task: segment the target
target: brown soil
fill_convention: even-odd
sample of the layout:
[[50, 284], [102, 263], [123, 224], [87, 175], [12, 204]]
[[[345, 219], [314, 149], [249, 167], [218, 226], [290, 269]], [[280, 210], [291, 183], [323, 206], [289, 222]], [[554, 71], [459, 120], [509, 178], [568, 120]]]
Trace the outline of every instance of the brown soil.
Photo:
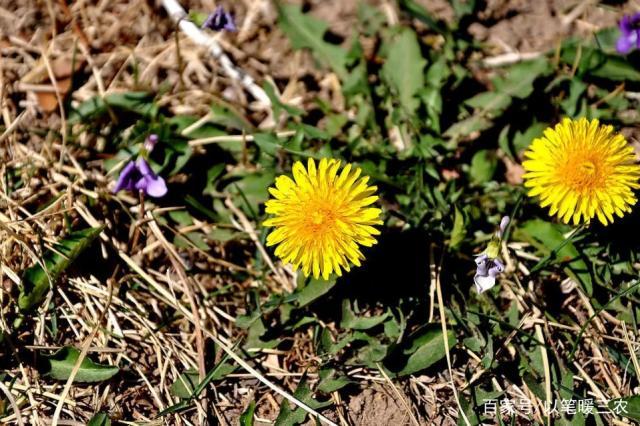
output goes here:
[[[615, 26], [620, 18], [621, 9], [595, 4], [598, 2], [591, 2], [586, 6], [582, 5], [588, 1], [564, 0], [531, 1], [527, 0], [489, 0], [485, 11], [480, 14], [480, 18], [485, 21], [485, 24], [476, 24], [469, 29], [478, 40], [485, 41], [505, 51], [512, 49], [523, 52], [542, 51], [555, 48], [557, 44], [564, 38], [571, 35], [577, 35], [583, 37], [590, 37], [596, 31], [606, 27]], [[568, 19], [578, 7], [584, 7], [582, 13], [576, 14], [574, 19]], [[628, 5], [623, 10], [629, 12], [632, 7]]]
[[411, 424], [410, 415], [394, 395], [390, 395], [387, 390], [375, 385], [366, 389], [361, 393], [352, 397], [349, 401], [348, 406], [348, 413], [349, 419], [354, 425], [381, 426], [385, 426], [390, 425], [399, 426]]

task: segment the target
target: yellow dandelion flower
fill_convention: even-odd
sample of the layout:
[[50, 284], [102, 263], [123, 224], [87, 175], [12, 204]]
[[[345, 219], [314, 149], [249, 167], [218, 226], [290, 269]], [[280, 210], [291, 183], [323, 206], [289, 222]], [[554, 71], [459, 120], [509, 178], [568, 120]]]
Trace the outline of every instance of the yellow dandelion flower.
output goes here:
[[527, 160], [523, 162], [525, 187], [530, 188], [528, 195], [532, 197], [539, 196], [541, 206], [550, 208], [549, 215], [556, 215], [566, 223], [572, 219], [575, 225], [584, 222], [588, 222], [595, 216], [605, 225], [612, 222], [614, 213], [621, 218], [625, 212], [629, 212], [637, 200], [632, 190], [639, 188], [640, 167], [636, 163], [637, 158], [633, 149], [621, 134], [615, 134], [611, 125], [600, 125], [597, 119], [590, 121], [584, 118], [573, 120], [567, 118], [553, 128], [546, 129], [543, 136], [534, 140], [525, 153]]
[[312, 273], [316, 279], [321, 275], [326, 280], [333, 271], [341, 277], [341, 269], [350, 271], [350, 263], [359, 266], [364, 257], [358, 246], [371, 246], [377, 242], [374, 236], [380, 233], [373, 225], [381, 225], [380, 215], [382, 210], [369, 206], [379, 199], [375, 194], [377, 187], [367, 185], [369, 177], [360, 177], [362, 169], [354, 168], [348, 163], [339, 174], [340, 160], [322, 158], [317, 167], [313, 159], [309, 159], [307, 168], [300, 162], [296, 162], [292, 167], [293, 179], [286, 176], [276, 177], [275, 186], [268, 189], [273, 198], [266, 202], [266, 213], [274, 216], [264, 221], [265, 226], [276, 228], [267, 236], [267, 246], [277, 245], [274, 253], [285, 262], [292, 264], [295, 271], [299, 266], [306, 277]]

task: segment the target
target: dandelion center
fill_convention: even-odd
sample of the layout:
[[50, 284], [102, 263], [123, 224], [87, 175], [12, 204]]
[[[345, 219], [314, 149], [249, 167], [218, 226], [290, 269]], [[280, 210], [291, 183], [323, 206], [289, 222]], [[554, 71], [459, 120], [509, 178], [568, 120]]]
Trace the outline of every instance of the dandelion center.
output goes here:
[[312, 211], [310, 215], [311, 219], [311, 224], [312, 232], [316, 234], [321, 234], [331, 230], [334, 225], [335, 221], [335, 215], [332, 209], [327, 208], [323, 208], [318, 211]]
[[589, 120], [582, 118], [578, 120], [566, 119], [552, 129], [547, 129], [543, 137], [535, 139], [525, 154], [527, 160], [523, 162], [525, 186], [530, 188], [528, 195], [532, 197], [539, 197], [541, 207], [549, 207], [549, 215], [558, 215], [566, 224], [571, 220], [576, 224], [589, 221], [596, 216], [604, 225], [613, 222], [613, 214], [622, 217], [637, 202], [633, 190], [639, 188], [640, 168], [636, 163], [637, 158], [632, 148], [621, 134], [613, 134], [613, 127], [599, 124], [598, 120]]
[[267, 246], [277, 245], [274, 253], [284, 261], [292, 264], [294, 270], [300, 267], [306, 276], [312, 274], [317, 278], [321, 275], [326, 280], [333, 271], [340, 276], [343, 270], [349, 271], [351, 264], [358, 266], [364, 257], [358, 246], [370, 246], [376, 243], [374, 236], [380, 233], [373, 225], [383, 224], [379, 218], [380, 209], [370, 207], [378, 198], [375, 194], [376, 186], [368, 186], [368, 177], [360, 177], [360, 169], [353, 169], [348, 163], [339, 174], [340, 161], [322, 158], [317, 168], [314, 160], [310, 159], [306, 169], [300, 161], [293, 165], [293, 179], [286, 176], [280, 176], [276, 179], [275, 188], [268, 188], [273, 198], [265, 203], [267, 213], [273, 216], [265, 221], [263, 225], [276, 228], [267, 237]]
[[567, 161], [563, 166], [558, 169], [559, 181], [566, 181], [569, 186], [575, 191], [582, 192], [593, 190], [595, 188], [600, 188], [606, 186], [606, 177], [608, 174], [604, 164], [596, 158], [590, 157], [585, 158], [578, 154], [576, 159]]

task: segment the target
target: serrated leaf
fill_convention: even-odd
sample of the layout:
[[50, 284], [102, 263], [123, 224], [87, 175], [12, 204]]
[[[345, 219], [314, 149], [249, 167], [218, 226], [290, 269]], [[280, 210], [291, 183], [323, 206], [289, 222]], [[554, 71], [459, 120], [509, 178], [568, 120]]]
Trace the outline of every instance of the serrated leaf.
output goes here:
[[244, 347], [248, 349], [253, 348], [262, 348], [271, 349], [275, 347], [280, 343], [280, 339], [263, 340], [262, 337], [266, 334], [267, 330], [261, 318], [259, 318], [249, 326], [248, 331], [247, 337], [245, 341]]
[[585, 93], [587, 89], [588, 85], [577, 77], [574, 77], [570, 82], [569, 91], [569, 95], [567, 98], [560, 102], [560, 104], [568, 116], [574, 116], [577, 114], [579, 107], [579, 102]]
[[464, 103], [474, 108], [482, 110], [482, 112], [487, 113], [493, 112], [493, 115], [498, 115], [501, 113], [512, 103], [512, 97], [506, 94], [494, 91], [486, 91], [478, 94], [471, 98], [466, 100]]
[[389, 43], [388, 49], [389, 53], [388, 57], [383, 66], [382, 74], [385, 80], [397, 95], [401, 106], [407, 114], [412, 115], [416, 110], [420, 103], [416, 95], [424, 86], [424, 69], [427, 63], [422, 54], [415, 31], [408, 28], [403, 28]]
[[25, 271], [22, 278], [22, 287], [19, 294], [18, 305], [21, 310], [28, 310], [39, 304], [44, 298], [50, 287], [49, 276], [51, 279], [51, 284], [54, 285], [60, 276], [80, 254], [90, 246], [95, 239], [101, 232], [103, 228], [88, 228], [83, 230], [72, 232], [54, 246], [56, 251], [50, 250], [44, 253], [42, 261], [46, 267], [46, 273], [43, 269], [40, 264], [36, 264]]
[[[45, 358], [47, 365], [47, 374], [54, 379], [64, 381], [68, 379], [80, 355], [80, 351], [74, 347], [66, 346], [52, 355]], [[93, 383], [108, 380], [119, 372], [119, 368], [116, 366], [103, 365], [93, 362], [89, 357], [85, 357], [82, 361], [73, 382], [84, 383]]]
[[491, 127], [492, 123], [490, 120], [480, 115], [473, 115], [454, 124], [446, 130], [443, 135], [452, 139], [457, 140], [461, 138], [466, 137], [476, 132], [480, 132]]
[[277, 3], [279, 14], [279, 18], [278, 23], [283, 32], [288, 36], [292, 46], [295, 49], [309, 48], [317, 59], [321, 62], [330, 66], [342, 81], [347, 77], [346, 62], [347, 52], [339, 46], [324, 41], [324, 36], [328, 26], [326, 23], [303, 13], [301, 7], [297, 5], [283, 4]]
[[281, 150], [288, 153], [305, 157], [313, 157], [310, 154], [300, 151], [292, 149], [286, 146], [286, 141], [282, 140], [275, 135], [266, 133], [259, 133], [254, 135], [254, 141], [260, 148], [263, 152], [267, 154], [272, 156], [276, 156]]
[[389, 311], [382, 315], [369, 317], [360, 317], [356, 316], [351, 307], [350, 300], [344, 299], [342, 305], [342, 310], [341, 327], [348, 329], [359, 330], [366, 330], [383, 323], [389, 317]]
[[296, 300], [299, 308], [306, 306], [330, 291], [336, 284], [336, 279], [322, 280], [312, 278], [300, 291], [296, 292], [297, 299]]
[[[280, 412], [275, 422], [275, 426], [291, 426], [300, 424], [304, 422], [308, 414], [301, 408], [291, 409], [287, 400], [286, 399], [282, 401]], [[293, 395], [296, 399], [302, 402], [311, 408], [315, 410], [328, 406], [332, 404], [331, 400], [323, 402], [319, 402], [312, 398], [313, 393], [307, 384], [305, 375], [303, 376], [296, 389]]]
[[141, 115], [141, 116], [150, 117], [157, 115], [158, 107], [153, 100], [153, 96], [146, 92], [120, 92], [106, 95], [104, 98], [97, 96], [82, 103], [77, 108], [72, 110], [69, 117], [69, 124], [75, 124], [84, 120], [92, 119], [106, 114], [111, 109], [116, 109]]

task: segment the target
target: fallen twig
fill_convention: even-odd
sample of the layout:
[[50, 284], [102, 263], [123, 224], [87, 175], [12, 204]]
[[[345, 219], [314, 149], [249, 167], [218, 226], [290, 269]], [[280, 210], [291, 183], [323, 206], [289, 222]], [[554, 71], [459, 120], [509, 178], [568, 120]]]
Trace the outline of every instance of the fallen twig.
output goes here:
[[187, 14], [180, 4], [175, 0], [162, 0], [162, 4], [169, 15], [178, 25], [183, 32], [192, 40], [196, 43], [208, 48], [215, 59], [217, 59], [226, 75], [230, 78], [237, 81], [258, 101], [267, 107], [271, 106], [271, 102], [264, 90], [255, 83], [252, 77], [242, 70], [236, 67], [231, 60], [222, 49], [219, 44], [215, 39], [208, 35], [192, 22], [188, 18]]

